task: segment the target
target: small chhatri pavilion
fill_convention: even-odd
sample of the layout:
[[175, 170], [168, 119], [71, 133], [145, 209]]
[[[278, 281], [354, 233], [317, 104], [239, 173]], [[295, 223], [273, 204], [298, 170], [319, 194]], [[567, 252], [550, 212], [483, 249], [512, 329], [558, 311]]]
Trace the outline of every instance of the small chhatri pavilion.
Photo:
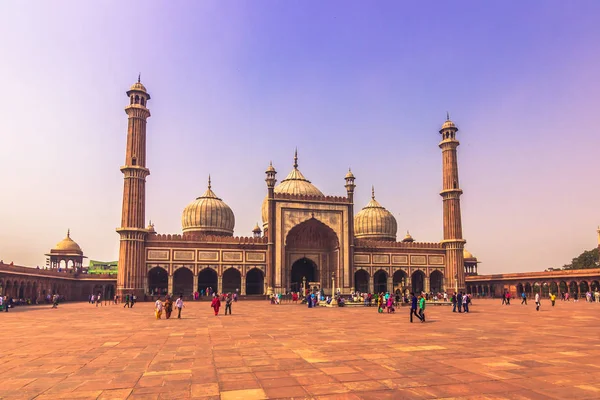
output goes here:
[[70, 234], [70, 228], [67, 232], [67, 236], [54, 247], [46, 256], [50, 257], [50, 267], [53, 269], [60, 269], [58, 268], [81, 270], [83, 264], [83, 260], [85, 257], [81, 248], [76, 242], [71, 239]]

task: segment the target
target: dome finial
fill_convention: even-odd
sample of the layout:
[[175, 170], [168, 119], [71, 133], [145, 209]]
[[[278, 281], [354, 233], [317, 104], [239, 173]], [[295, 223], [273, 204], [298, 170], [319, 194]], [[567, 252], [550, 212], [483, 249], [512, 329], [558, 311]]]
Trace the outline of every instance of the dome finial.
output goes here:
[[294, 169], [297, 169], [298, 167], [298, 161], [297, 148], [296, 146], [294, 157], [294, 166], [293, 164]]
[[449, 121], [450, 120], [449, 116], [449, 112], [447, 110], [447, 119], [445, 120]]
[[208, 188], [210, 191], [211, 187], [211, 177], [209, 173], [208, 180]]
[[372, 186], [372, 199], [374, 200], [375, 199], [374, 186], [373, 184]]
[[68, 228], [67, 237], [70, 238], [70, 228]]
[[140, 83], [141, 83], [141, 72], [138, 74], [138, 78], [137, 82]]

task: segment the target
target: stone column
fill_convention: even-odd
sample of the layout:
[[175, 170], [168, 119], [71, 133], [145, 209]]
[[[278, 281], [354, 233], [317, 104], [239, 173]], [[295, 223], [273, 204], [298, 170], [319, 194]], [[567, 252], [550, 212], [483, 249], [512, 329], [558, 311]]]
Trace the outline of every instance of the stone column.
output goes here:
[[240, 294], [242, 295], [246, 295], [246, 274], [242, 275], [241, 280]]
[[428, 276], [424, 276], [424, 280], [423, 285], [424, 283], [424, 289], [425, 293], [429, 293], [430, 291], [430, 277]]
[[192, 293], [196, 293], [194, 292], [199, 291], [198, 288], [198, 275], [196, 272], [193, 276], [193, 289]]
[[173, 276], [174, 275], [170, 274], [168, 276], [168, 291], [167, 291], [170, 296], [173, 292]]
[[374, 280], [372, 276], [369, 276], [369, 293], [374, 293]]
[[222, 275], [218, 275], [218, 286], [217, 291], [220, 295], [222, 292], [223, 288], [223, 284]]
[[393, 294], [393, 276], [388, 276], [387, 281], [387, 292], [391, 294]]

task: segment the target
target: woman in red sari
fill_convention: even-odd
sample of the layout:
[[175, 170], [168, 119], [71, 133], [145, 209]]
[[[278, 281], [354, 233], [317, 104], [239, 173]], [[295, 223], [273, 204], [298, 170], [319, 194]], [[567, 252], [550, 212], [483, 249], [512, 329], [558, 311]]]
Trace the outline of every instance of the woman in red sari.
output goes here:
[[216, 292], [211, 303], [211, 307], [214, 309], [215, 315], [216, 316], [217, 316], [220, 308], [221, 303], [220, 301], [217, 293]]

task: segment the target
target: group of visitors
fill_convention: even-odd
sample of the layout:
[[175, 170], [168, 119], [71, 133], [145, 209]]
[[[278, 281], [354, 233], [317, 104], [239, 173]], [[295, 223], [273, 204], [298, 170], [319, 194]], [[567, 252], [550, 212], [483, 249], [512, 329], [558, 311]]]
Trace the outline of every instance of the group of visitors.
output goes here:
[[[426, 297], [422, 294], [417, 297], [412, 291], [410, 294], [411, 309], [410, 310], [410, 323], [414, 322], [413, 321], [413, 315], [416, 316], [423, 324], [425, 321], [425, 317]], [[418, 314], [417, 312], [418, 309]]]
[[[164, 309], [165, 315], [166, 319], [170, 319], [173, 309], [173, 302], [170, 296], [166, 295], [164, 303], [160, 298], [160, 297], [156, 300], [155, 305], [155, 315], [156, 319], [161, 319], [162, 313]], [[178, 299], [176, 300], [175, 305], [178, 311], [177, 319], [181, 319], [181, 311], [184, 306], [183, 299], [183, 295], [180, 295]]]
[[225, 303], [225, 315], [229, 314], [230, 316], [232, 313], [232, 303], [237, 300], [237, 296], [235, 296], [230, 293], [224, 294], [223, 292], [220, 297], [219, 294], [215, 292], [213, 295], [213, 298], [211, 302], [211, 308], [213, 308], [215, 317], [218, 316], [222, 301]]
[[469, 311], [469, 306], [471, 303], [471, 295], [463, 292], [454, 292], [450, 299], [452, 304], [452, 312], [454, 312], [463, 313], [461, 312], [468, 313]]

